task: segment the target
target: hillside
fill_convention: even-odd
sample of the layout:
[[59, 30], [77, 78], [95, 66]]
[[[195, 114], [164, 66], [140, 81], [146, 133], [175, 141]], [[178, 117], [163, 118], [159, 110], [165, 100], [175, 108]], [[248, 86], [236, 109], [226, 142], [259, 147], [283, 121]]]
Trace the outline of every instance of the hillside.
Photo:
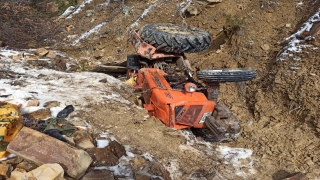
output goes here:
[[[90, 71], [99, 65], [112, 64], [125, 61], [128, 54], [134, 54], [134, 49], [128, 40], [130, 31], [141, 28], [145, 24], [163, 22], [195, 26], [209, 31], [213, 36], [212, 44], [208, 50], [199, 53], [187, 54], [193, 68], [200, 70], [216, 67], [231, 68], [250, 68], [257, 70], [258, 76], [255, 80], [245, 83], [226, 83], [221, 85], [219, 100], [230, 108], [232, 112], [241, 122], [243, 133], [237, 141], [228, 143], [206, 143], [200, 138], [195, 138], [188, 130], [178, 131], [169, 129], [156, 119], [147, 115], [146, 111], [130, 103], [114, 100], [87, 105], [85, 110], [78, 112], [77, 117], [88, 121], [96, 133], [110, 131], [122, 144], [131, 146], [136, 154], [150, 153], [153, 159], [161, 164], [173, 179], [281, 179], [292, 172], [304, 172], [309, 179], [320, 179], [320, 121], [320, 62], [318, 57], [320, 44], [319, 30], [320, 2], [316, 0], [290, 1], [278, 1], [224, 0], [220, 1], [190, 0], [96, 0], [60, 1], [46, 0], [46, 4], [57, 4], [56, 9], [49, 13], [36, 8], [36, 11], [46, 14], [41, 20], [29, 18], [22, 21], [28, 27], [32, 21], [40, 24], [30, 31], [34, 32], [39, 31], [37, 36], [27, 32], [17, 33], [10, 39], [4, 25], [0, 30], [0, 41], [10, 49], [16, 50], [45, 47], [61, 52], [64, 56], [58, 56], [53, 60], [54, 64], [51, 68], [72, 73], [76, 71]], [[245, 159], [239, 159], [222, 153], [229, 147], [245, 149], [250, 155], [244, 153]], [[133, 88], [125, 85], [123, 88], [114, 88], [123, 98], [131, 100]], [[0, 4], [2, 22], [8, 22], [3, 17], [13, 18], [4, 2]], [[75, 64], [77, 68], [68, 68], [70, 63]], [[37, 1], [31, 7], [40, 7]], [[63, 2], [64, 6], [58, 6], [59, 2]], [[7, 24], [12, 29], [16, 26]], [[121, 76], [115, 76], [121, 80]]]

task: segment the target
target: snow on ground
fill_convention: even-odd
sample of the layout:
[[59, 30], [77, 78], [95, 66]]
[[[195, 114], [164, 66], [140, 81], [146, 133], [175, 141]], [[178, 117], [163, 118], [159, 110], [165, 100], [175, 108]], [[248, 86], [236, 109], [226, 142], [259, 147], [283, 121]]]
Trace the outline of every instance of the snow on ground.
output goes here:
[[[125, 100], [121, 95], [113, 91], [112, 87], [120, 88], [124, 84], [120, 81], [109, 75], [99, 73], [83, 72], [68, 73], [47, 69], [31, 69], [22, 66], [23, 62], [15, 62], [9, 57], [13, 55], [21, 54], [21, 52], [9, 50], [0, 49], [0, 63], [2, 67], [0, 72], [13, 72], [19, 75], [14, 78], [6, 78], [0, 79], [0, 101], [4, 101], [16, 104], [23, 104], [20, 109], [22, 114], [34, 111], [43, 108], [44, 103], [50, 101], [59, 101], [62, 105], [59, 107], [51, 108], [52, 116], [54, 116], [66, 106], [70, 104], [74, 106], [76, 111], [85, 108], [86, 105], [90, 103], [101, 103], [105, 100], [114, 100], [123, 103], [129, 103], [129, 101]], [[130, 147], [125, 146], [127, 155], [120, 158], [118, 165], [109, 167], [95, 167], [98, 169], [107, 169], [113, 171], [115, 175], [127, 176], [128, 178], [133, 177], [129, 162], [135, 155], [130, 152]], [[108, 132], [100, 133], [100, 137], [97, 141], [97, 148], [103, 148], [108, 146], [110, 141], [117, 140]], [[36, 99], [40, 101], [40, 105], [37, 107], [27, 107], [28, 99]], [[8, 157], [0, 159], [0, 161], [15, 157], [15, 154], [10, 154]], [[13, 85], [13, 81], [21, 81], [24, 85]], [[107, 79], [107, 83], [98, 82], [103, 79]], [[148, 153], [144, 155], [147, 157]]]
[[194, 0], [187, 0], [186, 2], [182, 2], [179, 4], [178, 5], [179, 10], [180, 8], [180, 13], [185, 13], [186, 9], [190, 6], [193, 1]]
[[67, 19], [73, 18], [72, 17], [73, 15], [79, 13], [86, 5], [91, 3], [93, 0], [85, 0], [74, 12], [67, 17]]
[[[320, 20], [320, 7], [317, 12], [306, 21], [298, 31], [290, 36], [291, 37], [286, 38], [286, 41], [289, 41], [288, 45], [282, 49], [281, 53], [279, 54], [277, 59], [283, 61], [281, 60], [285, 60], [288, 57], [292, 57], [294, 53], [298, 53], [302, 52], [303, 49], [310, 47], [312, 47], [312, 45], [309, 45], [303, 44], [307, 41], [312, 39], [314, 37], [309, 36], [302, 38], [301, 39], [301, 35], [305, 32], [309, 32], [315, 22], [319, 22]], [[294, 60], [302, 60], [299, 58], [294, 58]]]
[[[192, 146], [199, 145], [203, 145], [207, 147], [203, 152], [209, 155], [218, 154], [218, 158], [219, 157], [224, 160], [223, 164], [232, 164], [233, 166], [236, 170], [235, 174], [242, 177], [245, 177], [256, 173], [256, 171], [253, 167], [253, 165], [252, 150], [243, 148], [234, 148], [226, 146], [221, 145], [217, 145], [214, 150], [214, 144], [209, 142], [199, 141], [190, 131], [186, 130], [180, 130], [181, 134], [185, 137], [187, 141], [186, 145], [178, 146], [182, 150], [187, 150], [196, 153], [201, 153], [196, 149]], [[240, 169], [244, 168], [244, 167], [248, 169], [247, 173]]]
[[96, 26], [87, 32], [83, 34], [76, 40], [70, 45], [73, 46], [74, 46], [79, 43], [79, 41], [83, 39], [87, 39], [90, 35], [94, 33], [98, 33], [99, 30], [105, 25], [106, 25], [106, 22], [102, 22], [102, 23]]
[[[61, 103], [61, 107], [51, 109], [53, 117], [54, 116], [67, 105], [73, 105], [76, 111], [83, 108], [90, 103], [95, 103], [97, 104], [102, 103], [106, 100], [114, 100], [123, 103], [131, 103], [126, 100], [119, 94], [111, 89], [114, 87], [119, 88], [125, 85], [119, 80], [111, 76], [102, 73], [86, 72], [79, 72], [71, 73], [61, 72], [49, 69], [30, 69], [22, 66], [23, 62], [13, 62], [10, 58], [11, 55], [19, 54], [21, 52], [1, 49], [0, 52], [0, 63], [2, 63], [2, 71], [11, 71], [17, 74], [15, 78], [0, 79], [0, 101], [6, 101], [15, 104], [22, 104], [21, 110], [22, 114], [31, 112], [42, 108], [45, 103], [49, 101], [58, 101]], [[34, 99], [41, 101], [39, 107], [27, 107], [28, 101]], [[19, 85], [13, 85], [18, 81], [22, 83]], [[102, 83], [101, 80], [105, 80]]]
[[[252, 150], [243, 148], [233, 148], [226, 146], [219, 145], [216, 149], [216, 151], [220, 154], [219, 157], [225, 159], [224, 164], [232, 164], [236, 171], [233, 173], [239, 176], [245, 177], [251, 174], [257, 173], [253, 167], [253, 158], [251, 157], [252, 155]], [[248, 168], [248, 172], [244, 172], [243, 170], [240, 170], [244, 168]]]
[[134, 23], [130, 25], [130, 29], [136, 28], [139, 24], [138, 24], [140, 20], [144, 18], [151, 10], [163, 1], [164, 0], [157, 0], [155, 3], [151, 4], [148, 8], [143, 11], [143, 12], [137, 19]]

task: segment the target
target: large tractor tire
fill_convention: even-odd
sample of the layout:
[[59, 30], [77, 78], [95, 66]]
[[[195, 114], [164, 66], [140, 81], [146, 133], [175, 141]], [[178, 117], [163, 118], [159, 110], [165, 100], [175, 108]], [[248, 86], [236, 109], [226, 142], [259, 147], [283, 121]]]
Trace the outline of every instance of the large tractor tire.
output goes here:
[[214, 69], [197, 71], [197, 77], [202, 80], [208, 82], [237, 82], [253, 80], [257, 75], [256, 71], [254, 70], [243, 68], [216, 68]]
[[139, 33], [141, 38], [146, 42], [151, 45], [157, 48], [157, 50], [164, 50], [165, 52], [182, 53], [194, 53], [202, 51], [208, 48], [211, 43], [212, 35], [206, 31], [195, 27], [185, 26], [166, 23], [160, 23], [158, 24], [149, 24], [142, 27]]

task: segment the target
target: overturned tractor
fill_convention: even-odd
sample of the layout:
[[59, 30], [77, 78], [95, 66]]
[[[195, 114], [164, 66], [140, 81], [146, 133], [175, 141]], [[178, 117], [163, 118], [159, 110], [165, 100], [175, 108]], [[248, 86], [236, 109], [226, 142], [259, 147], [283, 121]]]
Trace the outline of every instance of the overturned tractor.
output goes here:
[[[166, 126], [177, 129], [192, 128], [194, 132], [204, 137], [205, 141], [218, 142], [222, 142], [235, 140], [241, 135], [241, 126], [238, 120], [225, 105], [218, 103], [219, 84], [225, 82], [237, 82], [253, 80], [256, 76], [256, 71], [250, 69], [240, 68], [218, 68], [198, 71], [194, 72], [189, 62], [184, 53], [195, 53], [207, 49], [210, 45], [212, 37], [210, 33], [201, 29], [193, 27], [170, 24], [149, 24], [136, 31], [132, 31], [130, 40], [138, 54], [127, 55], [128, 77], [135, 83], [134, 88], [142, 94], [141, 98], [144, 108], [148, 110], [149, 115], [155, 116], [163, 122]], [[203, 84], [199, 83], [192, 75], [197, 74], [197, 79], [203, 81]]]

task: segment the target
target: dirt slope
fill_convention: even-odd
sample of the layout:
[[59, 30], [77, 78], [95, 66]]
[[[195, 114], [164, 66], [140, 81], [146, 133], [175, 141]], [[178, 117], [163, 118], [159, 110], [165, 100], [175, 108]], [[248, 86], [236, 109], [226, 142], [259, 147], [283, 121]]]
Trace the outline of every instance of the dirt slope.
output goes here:
[[[238, 118], [243, 126], [243, 134], [236, 142], [222, 144], [226, 146], [247, 148], [253, 151], [253, 159], [246, 159], [251, 166], [243, 166], [239, 169], [246, 174], [241, 176], [235, 174], [237, 168], [229, 164], [225, 164], [212, 152], [220, 144], [212, 143], [210, 148], [199, 139], [187, 139], [176, 131], [167, 128], [157, 120], [151, 117], [146, 118], [146, 112], [131, 104], [122, 104], [116, 101], [103, 104], [89, 106], [86, 112], [78, 115], [87, 120], [102, 132], [109, 130], [124, 144], [135, 148], [136, 153], [148, 152], [153, 155], [155, 160], [171, 169], [173, 179], [280, 179], [293, 172], [300, 171], [307, 174], [310, 179], [320, 179], [320, 143], [319, 139], [320, 129], [319, 117], [320, 95], [320, 62], [318, 57], [320, 44], [319, 34], [314, 34], [315, 38], [305, 43], [313, 46], [282, 60], [277, 60], [277, 55], [288, 43], [286, 38], [300, 29], [301, 25], [320, 8], [320, 2], [311, 0], [299, 1], [278, 1], [224, 0], [220, 3], [214, 3], [206, 6], [201, 3], [193, 3], [192, 7], [201, 13], [194, 15], [180, 15], [181, 10], [188, 1], [174, 0], [141, 0], [117, 1], [94, 0], [84, 6], [79, 5], [82, 9], [68, 17], [61, 17], [55, 20], [61, 28], [61, 33], [55, 36], [57, 42], [53, 47], [74, 58], [76, 62], [86, 61], [90, 66], [97, 64], [125, 60], [127, 54], [134, 53], [133, 48], [128, 41], [128, 32], [149, 23], [166, 22], [196, 26], [209, 31], [213, 36], [212, 46], [206, 51], [195, 54], [186, 54], [195, 69], [206, 69], [214, 67], [243, 67], [255, 69], [258, 73], [258, 77], [253, 81], [245, 83], [228, 83], [222, 85], [219, 101], [227, 105]], [[130, 87], [119, 91], [128, 98], [132, 91]], [[178, 164], [179, 169], [172, 170]], [[252, 173], [252, 167], [256, 172]]]
[[[127, 41], [127, 32], [133, 28], [138, 28], [147, 23], [168, 22], [180, 24], [184, 22], [190, 25], [200, 27], [207, 30], [213, 34], [214, 39], [209, 50], [196, 54], [187, 54], [194, 68], [205, 69], [213, 67], [243, 67], [256, 69], [259, 75], [257, 79], [251, 82], [238, 84], [230, 83], [222, 85], [219, 101], [227, 105], [240, 120], [243, 127], [243, 135], [236, 141], [225, 145], [235, 147], [241, 147], [252, 149], [255, 160], [253, 165], [257, 171], [253, 176], [236, 176], [230, 172], [236, 172], [231, 166], [217, 163], [215, 155], [203, 153], [196, 155], [181, 151], [178, 145], [186, 143], [184, 138], [164, 135], [164, 131], [168, 130], [152, 118], [142, 123], [135, 124], [129, 115], [111, 118], [106, 122], [124, 128], [119, 128], [114, 132], [122, 138], [123, 142], [132, 145], [141, 151], [149, 151], [155, 158], [164, 164], [168, 164], [173, 159], [177, 159], [182, 172], [181, 179], [196, 178], [196, 173], [208, 179], [280, 179], [291, 172], [302, 171], [311, 179], [316, 179], [320, 177], [319, 142], [319, 114], [317, 110], [319, 106], [319, 61], [316, 56], [318, 49], [299, 54], [294, 56], [301, 57], [301, 61], [295, 61], [290, 58], [280, 61], [276, 60], [276, 54], [287, 44], [284, 40], [297, 30], [319, 7], [319, 2], [305, 1], [301, 4], [296, 1], [251, 1], [247, 0], [235, 1], [228, 0], [209, 6], [198, 4], [192, 5], [201, 13], [196, 16], [188, 15], [184, 18], [180, 17], [178, 5], [181, 1], [144, 1], [127, 1], [124, 5], [119, 2], [112, 2], [102, 10], [92, 4], [68, 21], [64, 21], [65, 26], [75, 26], [66, 34], [80, 34], [79, 29], [90, 29], [103, 22], [107, 23], [98, 33], [74, 46], [62, 47], [77, 58], [89, 56], [92, 63], [96, 61], [103, 62], [124, 60], [127, 54], [133, 53], [133, 49]], [[112, 104], [103, 107], [99, 106], [91, 109], [96, 113], [96, 117], [112, 117], [115, 111]], [[86, 18], [85, 11], [89, 9], [95, 9], [95, 15]], [[311, 43], [317, 48], [319, 40], [317, 36]], [[140, 20], [141, 15], [149, 7], [149, 12]], [[199, 144], [194, 144], [193, 148], [204, 150]], [[98, 53], [102, 54], [99, 60], [93, 55]], [[129, 14], [125, 14], [126, 7], [130, 9]], [[242, 171], [249, 171], [244, 166]], [[104, 2], [94, 1], [98, 4]], [[136, 21], [138, 25], [134, 26]]]

